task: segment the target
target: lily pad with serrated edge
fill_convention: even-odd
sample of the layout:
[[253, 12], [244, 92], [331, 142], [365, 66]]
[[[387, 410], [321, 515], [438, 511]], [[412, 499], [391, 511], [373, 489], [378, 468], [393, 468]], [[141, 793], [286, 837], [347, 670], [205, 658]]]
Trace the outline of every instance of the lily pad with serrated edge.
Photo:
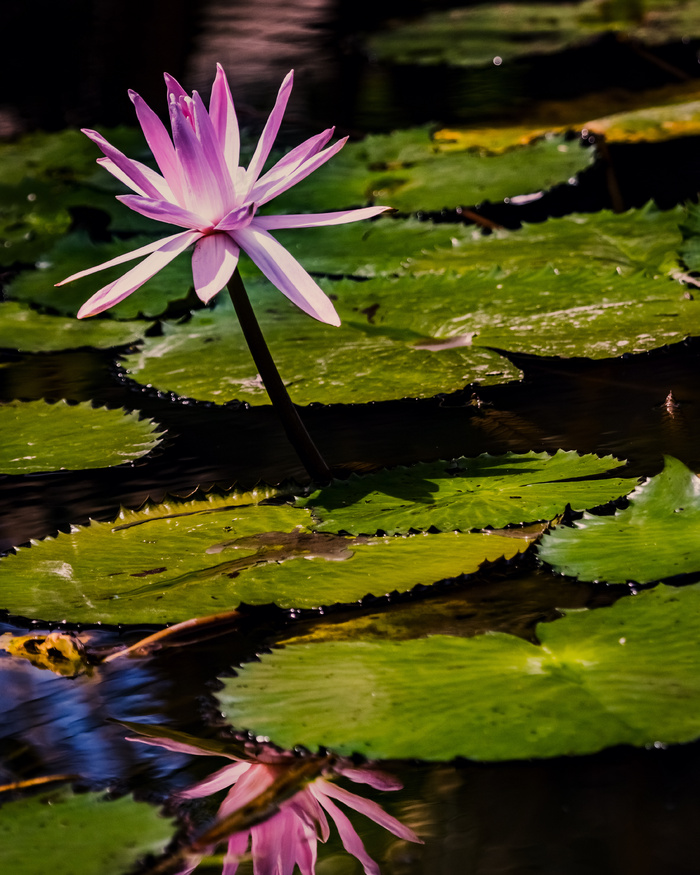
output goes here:
[[142, 321], [121, 322], [104, 319], [82, 320], [39, 313], [28, 305], [13, 301], [0, 302], [0, 348], [13, 349], [25, 352], [46, 352], [90, 346], [102, 349], [130, 344], [143, 338], [149, 324]]
[[678, 575], [700, 572], [700, 552], [697, 545], [700, 538], [700, 479], [677, 459], [666, 457], [664, 471], [637, 487], [629, 496], [629, 507], [611, 516], [596, 516], [588, 513], [572, 527], [559, 527], [543, 540], [539, 556], [558, 572], [588, 581], [601, 581], [614, 584], [633, 582], [643, 584]]
[[[7, 287], [7, 296], [11, 299], [51, 308], [62, 315], [74, 316], [91, 295], [126, 272], [133, 264], [120, 265], [56, 288], [56, 283], [81, 270], [89, 268], [136, 249], [152, 241], [153, 237], [135, 237], [110, 243], [93, 244], [84, 234], [74, 233], [61, 238], [41, 259], [35, 271], [23, 271]], [[141, 317], [155, 317], [164, 313], [172, 302], [185, 300], [192, 285], [191, 258], [185, 253], [157, 273], [141, 288], [108, 311], [107, 316], [126, 320]]]
[[390, 206], [403, 212], [436, 211], [537, 192], [568, 181], [591, 164], [595, 156], [592, 149], [583, 148], [580, 142], [557, 135], [551, 135], [499, 155], [481, 155], [466, 151], [458, 152], [443, 150], [430, 137], [428, 130], [423, 128], [386, 135], [374, 135], [357, 144], [347, 147], [336, 162], [331, 162], [274, 201], [275, 212], [304, 212], [362, 205], [368, 202]]
[[411, 273], [427, 272], [465, 274], [477, 269], [488, 270], [496, 268], [504, 274], [519, 270], [531, 272], [539, 268], [550, 267], [563, 273], [585, 269], [589, 273], [610, 277], [613, 271], [626, 274], [641, 272], [648, 276], [673, 272], [679, 269], [678, 253], [682, 240], [679, 224], [686, 217], [683, 207], [661, 212], [651, 203], [642, 208], [620, 213], [605, 210], [589, 214], [575, 213], [534, 224], [525, 224], [516, 231], [498, 230], [488, 235], [453, 235], [447, 245], [439, 242], [417, 255], [408, 255], [404, 268]]
[[16, 401], [0, 404], [0, 430], [4, 435], [0, 450], [0, 472], [7, 474], [23, 474], [43, 471], [74, 470], [109, 467], [132, 461], [145, 455], [160, 443], [160, 435], [153, 420], [140, 420], [138, 413], [104, 408], [94, 408], [89, 401], [70, 406], [65, 400], [54, 403], [39, 401]]
[[354, 475], [347, 481], [334, 483], [297, 502], [298, 506], [309, 507], [321, 523], [315, 527], [320, 531], [372, 534], [380, 530], [389, 534], [433, 527], [441, 531], [465, 530], [554, 518], [570, 505], [575, 511], [605, 503], [628, 493], [639, 482], [633, 478], [594, 480], [571, 479], [599, 475], [624, 464], [610, 456], [580, 455], [574, 451], [559, 450], [553, 457], [546, 453], [508, 454], [501, 456], [483, 454], [474, 459], [461, 458], [451, 462], [422, 463], [365, 476]]
[[238, 677], [223, 679], [224, 689], [217, 695], [223, 711], [235, 726], [266, 737], [287, 749], [300, 744], [312, 750], [322, 746], [343, 754], [359, 753], [372, 759], [409, 758], [444, 761], [459, 757], [491, 761], [591, 753], [618, 744], [641, 745], [689, 741], [700, 737], [700, 654], [695, 642], [700, 614], [700, 590], [697, 585], [679, 590], [665, 586], [617, 601], [614, 606], [570, 613], [562, 619], [536, 627], [540, 645], [503, 633], [490, 633], [470, 638], [438, 636], [405, 641], [342, 641], [289, 646], [261, 656], [260, 661], [240, 667]]
[[[246, 281], [262, 330], [278, 368], [295, 404], [359, 403], [410, 397], [431, 397], [438, 393], [454, 391], [475, 380], [485, 384], [518, 378], [520, 371], [496, 352], [459, 343], [438, 353], [418, 347], [426, 335], [407, 324], [387, 329], [373, 322], [371, 301], [366, 313], [351, 311], [338, 329], [310, 319], [268, 284]], [[260, 405], [270, 403], [228, 298], [223, 298], [214, 310], [197, 311], [185, 325], [164, 323], [162, 337], [147, 338], [138, 351], [124, 358], [127, 375], [135, 380], [178, 395], [222, 404], [234, 399]], [[324, 282], [324, 289], [332, 295], [342, 295], [347, 302], [342, 309], [344, 315], [363, 285], [349, 281], [343, 284]]]
[[149, 854], [160, 854], [173, 836], [174, 824], [160, 815], [151, 805], [126, 797], [110, 801], [98, 793], [75, 794], [62, 789], [32, 797], [4, 802], [0, 819], [0, 861], [3, 871], [15, 875], [35, 875], [38, 867], [49, 866], [53, 875], [123, 875]]
[[125, 511], [112, 523], [97, 523], [42, 541], [0, 560], [0, 605], [14, 613], [51, 620], [166, 623], [230, 610], [241, 604], [276, 604], [284, 608], [308, 608], [356, 601], [369, 594], [380, 596], [476, 571], [484, 562], [517, 556], [539, 535], [538, 531], [524, 532], [522, 538], [505, 537], [497, 533], [424, 535], [400, 538], [357, 539], [313, 532], [311, 512], [289, 506], [262, 506], [257, 502], [276, 493], [261, 490], [251, 493], [213, 497], [200, 501], [151, 506], [141, 511]]
[[[547, 356], [606, 358], [632, 352], [642, 352], [700, 334], [700, 303], [687, 295], [682, 285], [666, 277], [653, 278], [639, 273], [620, 276], [616, 271], [603, 276], [583, 269], [557, 273], [549, 269], [531, 272], [520, 270], [502, 277], [471, 271], [458, 276], [426, 276], [372, 279], [355, 285], [351, 300], [358, 315], [372, 308], [372, 331], [398, 334], [409, 329], [424, 338], [414, 343], [418, 348], [449, 349], [451, 344], [460, 341], [475, 346]], [[342, 284], [336, 284], [340, 313], [346, 314]]]

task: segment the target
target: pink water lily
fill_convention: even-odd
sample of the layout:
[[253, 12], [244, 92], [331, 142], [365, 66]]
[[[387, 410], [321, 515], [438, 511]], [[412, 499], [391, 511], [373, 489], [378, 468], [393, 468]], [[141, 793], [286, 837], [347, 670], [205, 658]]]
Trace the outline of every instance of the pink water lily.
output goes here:
[[331, 302], [307, 272], [269, 232], [280, 228], [306, 228], [340, 224], [373, 217], [389, 208], [381, 206], [318, 214], [256, 216], [257, 209], [316, 170], [341, 149], [347, 138], [327, 147], [335, 129], [328, 129], [298, 145], [263, 174], [291, 92], [293, 71], [286, 76], [248, 167], [240, 167], [240, 134], [234, 105], [223, 68], [218, 64], [208, 111], [196, 90], [190, 98], [174, 78], [165, 73], [172, 137], [153, 110], [135, 92], [129, 92], [144, 134], [161, 173], [125, 155], [94, 130], [83, 131], [106, 155], [97, 162], [136, 193], [117, 197], [129, 208], [145, 216], [186, 229], [69, 277], [57, 285], [145, 256], [139, 264], [92, 296], [78, 311], [78, 319], [101, 313], [134, 292], [193, 243], [192, 267], [195, 292], [206, 303], [226, 285], [237, 266], [240, 250], [244, 250], [272, 283], [304, 312], [323, 322], [336, 326], [341, 322]]
[[[278, 810], [270, 819], [230, 836], [221, 875], [235, 875], [241, 858], [250, 850], [253, 861], [254, 875], [292, 875], [297, 865], [301, 875], [314, 875], [317, 857], [317, 842], [326, 842], [330, 834], [328, 815], [334, 821], [345, 850], [360, 861], [366, 875], [380, 875], [379, 866], [369, 855], [348, 817], [338, 806], [337, 801], [366, 816], [395, 835], [407, 841], [423, 843], [412, 830], [387, 813], [375, 801], [357, 795], [339, 786], [327, 777], [321, 776], [312, 781], [290, 798], [280, 803]], [[274, 755], [271, 762], [242, 761], [231, 755], [232, 764], [225, 766], [202, 781], [180, 794], [184, 799], [205, 797], [231, 786], [218, 812], [219, 818], [224, 818], [248, 804], [267, 789], [293, 761]], [[399, 790], [402, 786], [394, 777], [370, 767], [358, 768], [349, 763], [334, 766], [334, 772], [354, 782], [367, 784], [378, 790]], [[129, 739], [184, 753], [210, 755], [210, 751], [164, 738], [133, 737]], [[201, 858], [194, 857], [177, 875], [189, 875], [199, 864]]]

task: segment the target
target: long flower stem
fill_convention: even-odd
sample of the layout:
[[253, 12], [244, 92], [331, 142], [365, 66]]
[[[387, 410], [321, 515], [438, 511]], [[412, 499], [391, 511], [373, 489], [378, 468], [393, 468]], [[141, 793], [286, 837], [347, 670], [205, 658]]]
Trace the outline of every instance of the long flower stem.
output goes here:
[[332, 473], [310, 436], [289, 396], [265, 341], [238, 270], [236, 269], [228, 283], [228, 290], [245, 338], [261, 378], [275, 410], [280, 418], [286, 434], [311, 478], [318, 483], [328, 483], [332, 478]]

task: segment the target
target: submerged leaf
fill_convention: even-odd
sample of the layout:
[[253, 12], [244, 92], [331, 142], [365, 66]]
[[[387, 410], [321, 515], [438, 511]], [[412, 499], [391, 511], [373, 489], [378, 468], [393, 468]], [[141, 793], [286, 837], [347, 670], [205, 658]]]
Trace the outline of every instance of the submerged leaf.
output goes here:
[[696, 547], [700, 538], [700, 479], [677, 459], [666, 457], [664, 470], [641, 485], [629, 496], [629, 507], [611, 516], [595, 516], [588, 513], [572, 527], [558, 527], [545, 537], [540, 548], [540, 559], [552, 565], [555, 571], [589, 581], [603, 581], [607, 583], [647, 583], [678, 575], [700, 572], [700, 553]]
[[569, 505], [576, 510], [603, 504], [632, 490], [637, 483], [637, 479], [571, 480], [601, 474], [624, 464], [610, 456], [602, 458], [591, 454], [580, 456], [574, 451], [559, 450], [553, 457], [546, 453], [508, 454], [501, 456], [482, 455], [473, 459], [461, 458], [452, 462], [421, 463], [407, 468], [398, 468], [366, 476], [354, 476], [348, 481], [334, 483], [297, 502], [298, 506], [308, 507], [321, 522], [317, 530], [371, 534], [381, 531], [391, 534], [434, 527], [441, 531], [478, 529], [553, 518]]
[[0, 405], [0, 430], [6, 435], [0, 448], [0, 473], [18, 474], [69, 469], [74, 470], [108, 467], [139, 459], [159, 444], [161, 439], [153, 420], [141, 420], [137, 412], [92, 407], [90, 401], [71, 406], [65, 401], [50, 403], [39, 400], [29, 402], [13, 401]]
[[589, 753], [617, 744], [641, 745], [687, 741], [700, 737], [700, 656], [695, 640], [700, 614], [700, 589], [697, 585], [680, 590], [660, 586], [655, 590], [619, 600], [614, 606], [569, 614], [562, 619], [537, 626], [540, 645], [498, 632], [465, 639], [440, 635], [408, 641], [340, 641], [286, 646], [241, 667], [237, 678], [226, 678], [218, 700], [234, 726], [265, 736], [287, 749], [300, 744], [314, 751], [319, 745], [343, 754], [360, 753], [372, 759], [393, 758], [507, 760]]

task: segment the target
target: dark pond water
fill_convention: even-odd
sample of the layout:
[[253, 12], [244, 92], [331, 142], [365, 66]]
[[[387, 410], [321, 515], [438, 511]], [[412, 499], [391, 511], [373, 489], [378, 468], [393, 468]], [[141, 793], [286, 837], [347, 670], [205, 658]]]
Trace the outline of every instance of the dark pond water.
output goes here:
[[[6, 51], [0, 65], [0, 135], [31, 128], [132, 121], [127, 86], [159, 102], [162, 69], [182, 76], [185, 86], [205, 88], [217, 59], [229, 70], [243, 120], [258, 124], [282, 75], [293, 65], [298, 73], [290, 129], [335, 121], [354, 133], [430, 121], [449, 123], [516, 113], [537, 97], [562, 98], [604, 87], [650, 87], [668, 82], [668, 73], [608, 44], [545, 60], [520, 72], [516, 88], [462, 71], [382, 67], [362, 52], [363, 27], [425, 4], [327, 2], [323, 0], [180, 3], [38, 3], [6, 9]], [[360, 832], [385, 873], [511, 875], [649, 875], [698, 872], [700, 745], [614, 749], [592, 756], [490, 765], [464, 762], [448, 765], [394, 764], [406, 789], [381, 803], [427, 839], [423, 847], [399, 846], [368, 826]], [[607, 361], [514, 358], [525, 379], [500, 388], [471, 386], [447, 397], [357, 406], [308, 408], [304, 419], [332, 467], [349, 470], [488, 452], [567, 449], [626, 457], [632, 475], [658, 472], [666, 453], [700, 469], [700, 340]], [[65, 678], [1, 657], [0, 784], [50, 773], [79, 774], [85, 786], [131, 790], [158, 801], [207, 772], [191, 758], [125, 742], [118, 720], [163, 724], [205, 737], [223, 731], [214, 697], [218, 677], [272, 642], [291, 624], [313, 624], [313, 615], [294, 619], [274, 609], [248, 610], [235, 630], [92, 675]], [[0, 398], [89, 400], [141, 410], [167, 428], [169, 438], [150, 459], [130, 467], [82, 474], [70, 473], [0, 478], [0, 551], [45, 536], [169, 493], [306, 478], [272, 411], [182, 402], [134, 387], [114, 366], [114, 354], [87, 350], [23, 356], [8, 350], [0, 353]], [[557, 618], [557, 608], [605, 605], [619, 596], [603, 587], [571, 584], [564, 601], [560, 581], [525, 562], [495, 569], [445, 589], [464, 606], [452, 630], [462, 634], [498, 628], [531, 638], [536, 622]], [[626, 206], [641, 205], [653, 196], [662, 207], [683, 201], [700, 190], [697, 140], [619, 147], [611, 155]], [[510, 227], [554, 215], [611, 206], [605, 168], [598, 163], [579, 182], [520, 209], [504, 204], [481, 205], [482, 214]], [[91, 629], [93, 648], [137, 641], [149, 628]], [[338, 846], [332, 846], [317, 869], [321, 874], [356, 872]], [[696, 45], [675, 47], [674, 64], [697, 75]], [[41, 631], [41, 625], [6, 616], [0, 631]], [[401, 606], [388, 599], [364, 605], [366, 613], [395, 611]]]

